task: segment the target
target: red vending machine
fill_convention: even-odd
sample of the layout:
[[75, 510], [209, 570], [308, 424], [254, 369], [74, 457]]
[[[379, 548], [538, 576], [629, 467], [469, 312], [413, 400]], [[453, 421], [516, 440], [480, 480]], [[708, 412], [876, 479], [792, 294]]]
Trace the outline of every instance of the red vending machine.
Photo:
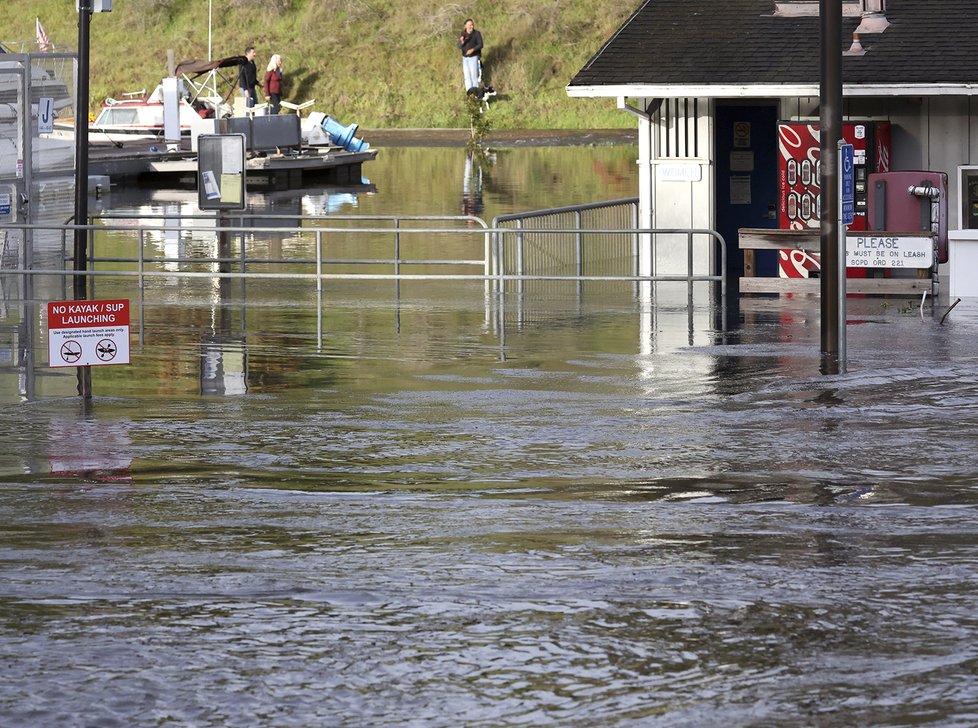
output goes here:
[[[779, 157], [779, 229], [795, 229], [818, 228], [820, 223], [820, 136], [818, 122], [783, 121], [778, 123]], [[868, 230], [868, 176], [872, 173], [890, 171], [891, 129], [889, 121], [862, 121], [847, 121], [843, 123], [843, 137], [845, 142], [853, 145], [855, 166], [854, 175], [854, 221], [847, 229], [854, 231]], [[779, 251], [779, 273], [781, 277], [809, 277], [812, 272], [819, 270], [818, 257], [799, 251]], [[848, 269], [848, 276], [861, 277], [865, 275], [865, 269]]]

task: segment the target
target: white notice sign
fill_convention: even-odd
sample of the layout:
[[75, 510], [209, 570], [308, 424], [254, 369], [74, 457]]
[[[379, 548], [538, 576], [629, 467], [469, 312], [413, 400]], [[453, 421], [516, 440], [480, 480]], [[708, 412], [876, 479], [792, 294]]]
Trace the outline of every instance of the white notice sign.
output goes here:
[[48, 303], [48, 325], [49, 367], [59, 367], [130, 364], [130, 351], [129, 300], [101, 300], [97, 301], [65, 301]]
[[700, 164], [696, 163], [662, 163], [657, 165], [658, 179], [663, 181], [696, 182], [702, 178], [702, 172]]
[[51, 97], [41, 97], [38, 101], [38, 131], [40, 134], [53, 133], [54, 129], [54, 99]]
[[882, 233], [850, 234], [846, 238], [846, 267], [857, 268], [929, 268], [933, 265], [934, 241], [930, 236], [889, 235]]

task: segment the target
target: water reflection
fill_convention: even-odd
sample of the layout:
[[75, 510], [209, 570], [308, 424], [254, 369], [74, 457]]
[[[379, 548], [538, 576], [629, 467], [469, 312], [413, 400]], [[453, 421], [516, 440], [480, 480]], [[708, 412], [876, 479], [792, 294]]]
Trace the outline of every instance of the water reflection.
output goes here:
[[102, 481], [113, 481], [128, 480], [132, 459], [132, 441], [129, 435], [130, 422], [118, 419], [103, 418], [89, 405], [80, 400], [73, 406], [78, 416], [61, 415], [53, 416], [48, 420], [47, 451], [48, 463], [38, 472], [48, 472], [53, 476]]
[[485, 152], [479, 152], [470, 150], [466, 152], [463, 176], [462, 199], [460, 214], [464, 215], [481, 216], [485, 208], [483, 200], [483, 166], [489, 164], [489, 160]]

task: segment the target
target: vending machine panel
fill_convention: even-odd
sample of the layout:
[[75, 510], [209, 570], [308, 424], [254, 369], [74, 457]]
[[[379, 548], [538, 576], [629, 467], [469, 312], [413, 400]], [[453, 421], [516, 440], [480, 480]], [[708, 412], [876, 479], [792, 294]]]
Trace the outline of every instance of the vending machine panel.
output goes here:
[[868, 179], [869, 193], [868, 201], [869, 217], [869, 229], [896, 232], [926, 231], [937, 233], [937, 261], [943, 264], [948, 261], [947, 229], [948, 225], [948, 202], [947, 198], [948, 178], [947, 173], [930, 171], [901, 171], [870, 174]]
[[[819, 227], [821, 210], [820, 189], [820, 141], [819, 124], [814, 122], [781, 121], [778, 125], [779, 155], [779, 229], [807, 230]], [[854, 147], [854, 222], [847, 227], [853, 231], [867, 230], [868, 192], [868, 178], [870, 174], [890, 170], [891, 130], [889, 121], [844, 121], [843, 128], [843, 140]], [[818, 270], [817, 256], [809, 256], [802, 267], [789, 255], [781, 254], [779, 270], [781, 277], [808, 277]], [[849, 269], [849, 276], [865, 276], [864, 269]]]

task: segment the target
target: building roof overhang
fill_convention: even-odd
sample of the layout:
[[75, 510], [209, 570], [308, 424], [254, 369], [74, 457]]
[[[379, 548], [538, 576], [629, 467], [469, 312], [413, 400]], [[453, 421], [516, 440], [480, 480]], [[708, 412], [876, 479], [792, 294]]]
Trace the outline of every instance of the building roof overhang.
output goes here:
[[[602, 46], [565, 87], [570, 97], [623, 97], [668, 98], [681, 97], [744, 98], [810, 97], [819, 95], [821, 32], [817, 0], [643, 0], [639, 8]], [[845, 97], [925, 97], [978, 95], [978, 4], [971, 0], [886, 0], [884, 17], [868, 10], [843, 16], [839, 41], [844, 51], [841, 67]], [[847, 4], [861, 10], [871, 7], [854, 1]]]
[[[756, 85], [720, 84], [629, 84], [584, 86], [580, 85], [567, 85], [566, 90], [568, 96], [578, 98], [756, 98], [818, 97], [820, 93], [819, 84], [760, 84]], [[843, 85], [843, 97], [913, 97], [936, 96], [978, 96], [978, 82], [975, 83], [919, 84], [863, 84]]]

